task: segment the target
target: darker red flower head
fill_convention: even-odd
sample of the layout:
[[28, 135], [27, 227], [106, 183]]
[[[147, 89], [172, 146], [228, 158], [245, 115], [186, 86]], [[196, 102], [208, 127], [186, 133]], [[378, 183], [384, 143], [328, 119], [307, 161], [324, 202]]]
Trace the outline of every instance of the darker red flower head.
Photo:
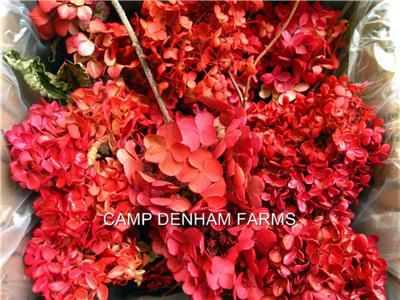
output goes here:
[[250, 107], [248, 111], [250, 128], [262, 135], [263, 144], [261, 165], [258, 175], [262, 177], [265, 183], [265, 190], [262, 198], [270, 205], [280, 210], [284, 210], [292, 206], [296, 206], [300, 214], [308, 215], [319, 209], [330, 211], [339, 207], [346, 208], [351, 204], [357, 202], [357, 198], [362, 189], [368, 186], [374, 165], [382, 163], [387, 157], [390, 146], [383, 143], [382, 135], [384, 131], [382, 126], [383, 120], [377, 118], [373, 112], [373, 108], [364, 104], [359, 96], [362, 89], [355, 85], [349, 84], [345, 78], [337, 78], [330, 76], [322, 86], [319, 92], [300, 97], [292, 104], [280, 105], [272, 102], [267, 104], [260, 102]]

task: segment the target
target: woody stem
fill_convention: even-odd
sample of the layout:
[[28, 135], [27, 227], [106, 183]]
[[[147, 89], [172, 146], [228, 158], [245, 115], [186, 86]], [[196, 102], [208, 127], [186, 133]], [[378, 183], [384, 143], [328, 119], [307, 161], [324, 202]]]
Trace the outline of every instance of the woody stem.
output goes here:
[[235, 79], [232, 73], [228, 69], [228, 74], [233, 85], [238, 95], [240, 102], [241, 106], [244, 107], [245, 101], [242, 92]]
[[170, 116], [163, 100], [158, 90], [157, 84], [154, 79], [153, 75], [144, 57], [144, 53], [142, 48], [136, 35], [123, 9], [118, 0], [111, 0], [111, 1], [123, 24], [128, 32], [129, 36], [132, 41], [132, 44], [135, 48], [136, 53], [142, 66], [147, 79], [153, 92], [164, 119], [166, 122], [171, 122], [172, 120]]
[[[275, 44], [289, 24], [293, 17], [299, 4], [300, 0], [296, 0], [293, 6], [287, 19], [283, 25], [274, 37], [264, 49], [257, 57], [254, 62], [254, 66], [256, 67], [259, 62], [266, 54], [272, 47]], [[247, 101], [248, 97], [251, 79], [251, 77], [249, 77], [246, 84], [245, 91], [244, 100]]]

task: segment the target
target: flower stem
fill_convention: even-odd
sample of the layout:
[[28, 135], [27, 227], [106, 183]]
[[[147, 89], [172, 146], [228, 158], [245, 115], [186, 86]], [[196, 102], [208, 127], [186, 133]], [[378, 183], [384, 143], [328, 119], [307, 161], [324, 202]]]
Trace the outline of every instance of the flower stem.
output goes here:
[[162, 114], [165, 122], [171, 122], [172, 120], [170, 116], [163, 100], [158, 90], [157, 84], [154, 79], [153, 75], [144, 57], [144, 53], [142, 48], [136, 35], [123, 9], [118, 0], [111, 0], [112, 4], [113, 5], [128, 33], [132, 41], [132, 44], [135, 48], [136, 53], [143, 68], [145, 74], [155, 97]]
[[[271, 41], [257, 57], [254, 62], [255, 68], [259, 62], [266, 54], [272, 47], [275, 44], [289, 24], [293, 17], [299, 4], [300, 0], [296, 0], [287, 19], [283, 25]], [[251, 79], [251, 75], [247, 80], [246, 86], [245, 89], [244, 101], [247, 101], [249, 95], [249, 91]]]
[[232, 83], [234, 87], [237, 92], [240, 102], [241, 106], [244, 107], [245, 103], [245, 101], [242, 93], [240, 88], [237, 83], [233, 75], [230, 70], [228, 70], [228, 74]]

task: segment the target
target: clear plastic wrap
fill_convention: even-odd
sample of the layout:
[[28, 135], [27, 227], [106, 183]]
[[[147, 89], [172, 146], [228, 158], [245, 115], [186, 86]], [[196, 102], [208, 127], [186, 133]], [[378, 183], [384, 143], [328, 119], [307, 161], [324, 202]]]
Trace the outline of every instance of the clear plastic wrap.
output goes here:
[[348, 56], [348, 69], [347, 74], [351, 81], [358, 83], [367, 82], [367, 87], [363, 95], [363, 99], [367, 104], [375, 106], [376, 114], [385, 119], [386, 139], [392, 146], [391, 154], [385, 165], [377, 168], [374, 178], [372, 188], [364, 193], [360, 200], [360, 206], [356, 209], [357, 216], [353, 223], [354, 228], [360, 232], [378, 235], [380, 238], [379, 247], [382, 255], [389, 263], [388, 271], [395, 277], [400, 280], [400, 150], [399, 145], [400, 117], [400, 24], [397, 19], [400, 6], [399, 1], [384, 1], [374, 5], [367, 2], [360, 2], [355, 11], [364, 12], [362, 18], [351, 25], [354, 29], [350, 42]]
[[[24, 246], [28, 238], [27, 234], [31, 227], [32, 211], [29, 191], [19, 188], [17, 184], [10, 179], [9, 170], [9, 156], [4, 133], [13, 125], [23, 120], [26, 116], [29, 105], [37, 98], [12, 71], [2, 58], [0, 79], [1, 89], [1, 128], [2, 132], [1, 153], [1, 159], [0, 222], [0, 266], [1, 272], [0, 299], [32, 299], [31, 282], [25, 278], [23, 258]], [[1, 58], [4, 52], [10, 49], [17, 49], [23, 56], [33, 56], [46, 53], [46, 49], [40, 40], [29, 18], [27, 9], [24, 4], [18, 2], [0, 1], [1, 47]]]

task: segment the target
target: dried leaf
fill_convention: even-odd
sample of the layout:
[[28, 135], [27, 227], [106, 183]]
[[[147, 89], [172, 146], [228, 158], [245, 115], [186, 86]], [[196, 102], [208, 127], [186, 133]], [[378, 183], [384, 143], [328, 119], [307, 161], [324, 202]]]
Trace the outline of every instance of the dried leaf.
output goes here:
[[58, 81], [62, 81], [67, 83], [69, 88], [73, 90], [80, 87], [89, 87], [91, 81], [87, 71], [84, 65], [80, 63], [75, 64], [67, 60], [66, 60], [58, 71], [56, 78]]
[[16, 71], [20, 72], [26, 82], [33, 90], [37, 91], [45, 98], [52, 99], [56, 99], [60, 101], [67, 101], [69, 97], [67, 92], [68, 88], [68, 84], [65, 82], [57, 80], [57, 77], [53, 74], [45, 70], [45, 66], [40, 62], [40, 58], [36, 57], [32, 59], [28, 58], [21, 58], [20, 54], [16, 50], [12, 50], [4, 55], [4, 57], [8, 64]]

